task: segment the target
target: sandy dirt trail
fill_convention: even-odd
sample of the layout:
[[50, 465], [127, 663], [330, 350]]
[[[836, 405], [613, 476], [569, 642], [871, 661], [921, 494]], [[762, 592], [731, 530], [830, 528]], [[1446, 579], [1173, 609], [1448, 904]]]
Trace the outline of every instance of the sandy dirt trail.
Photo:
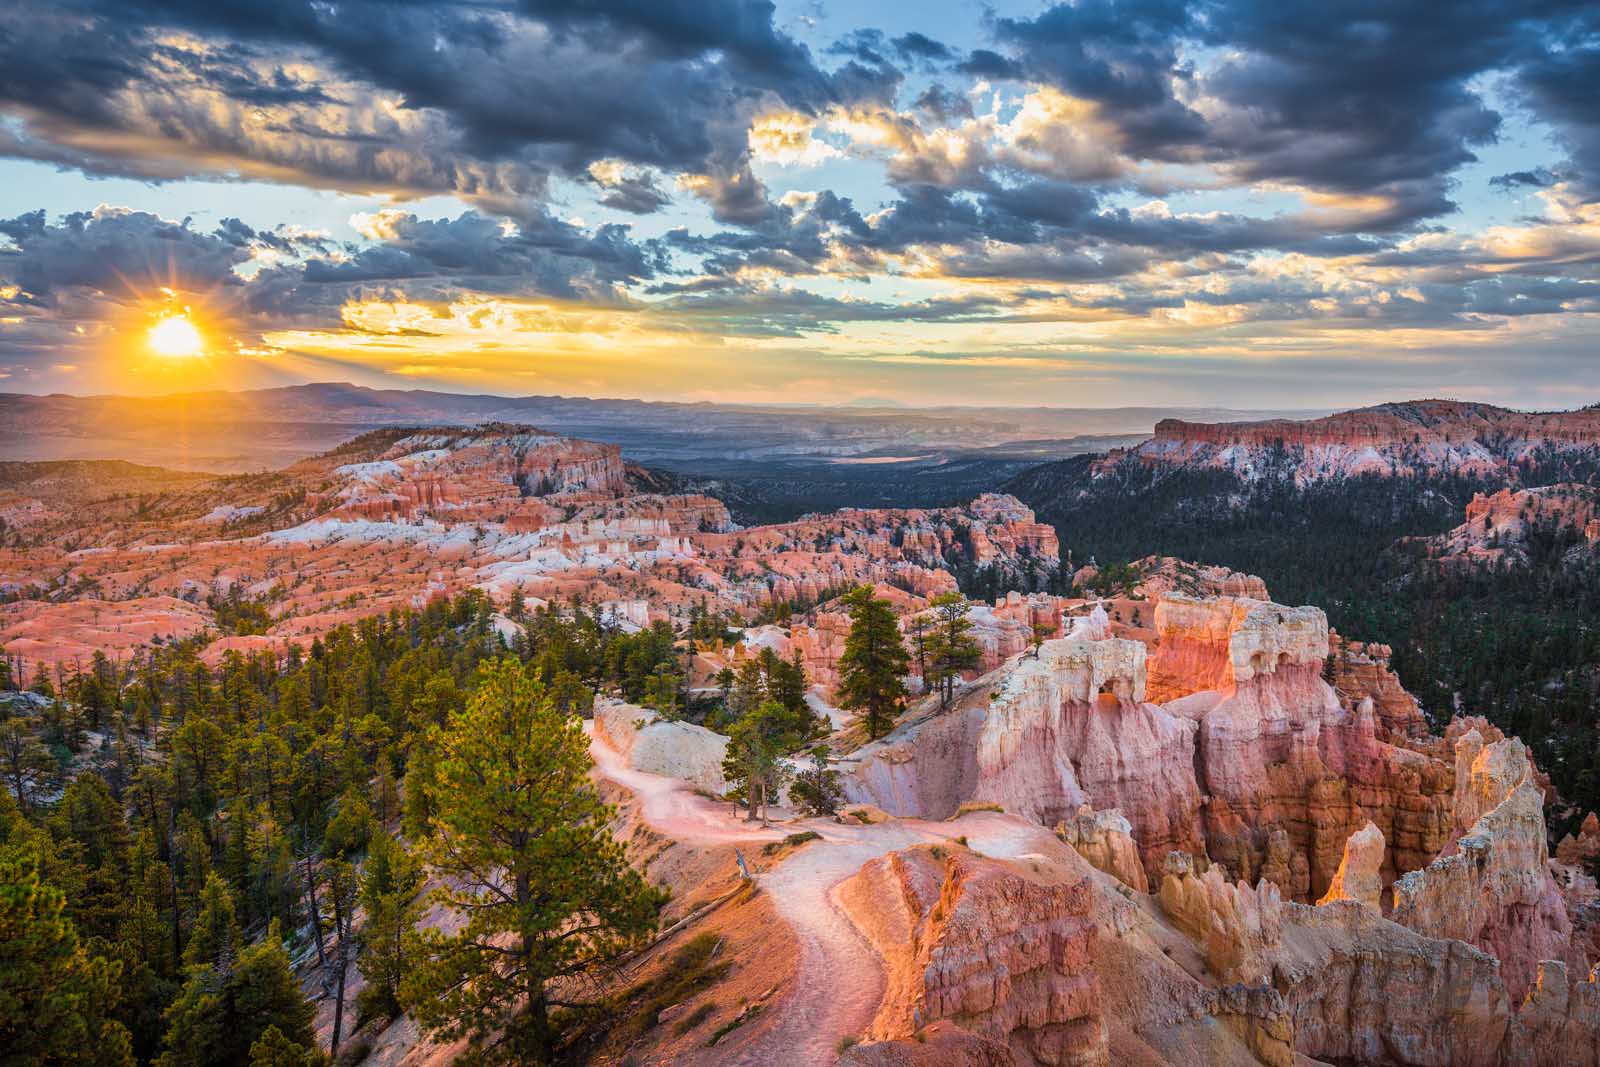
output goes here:
[[872, 825], [842, 824], [820, 818], [785, 823], [782, 830], [760, 827], [730, 817], [729, 809], [693, 792], [684, 781], [631, 770], [621, 755], [586, 725], [597, 770], [604, 777], [633, 791], [639, 797], [644, 817], [653, 828], [686, 844], [761, 843], [807, 829], [821, 834], [822, 840], [808, 845], [755, 879], [796, 934], [801, 948], [794, 989], [773, 1010], [776, 1020], [756, 1043], [728, 1062], [735, 1067], [823, 1067], [836, 1063], [840, 1039], [866, 1033], [882, 999], [885, 983], [882, 962], [837, 901], [836, 888], [870, 860], [917, 844], [947, 842], [965, 834], [972, 849], [998, 856], [1017, 856], [1030, 836], [1044, 830], [1005, 816], [974, 814], [954, 823], [896, 820]]
[[704, 845], [744, 842], [764, 842], [782, 839], [786, 832], [746, 822], [734, 814], [732, 805], [715, 803], [695, 793], [689, 783], [682, 780], [638, 771], [628, 767], [625, 758], [601, 737], [595, 734], [592, 721], [586, 721], [583, 728], [590, 740], [590, 754], [601, 776], [632, 791], [639, 800], [644, 820], [656, 830], [685, 844]]

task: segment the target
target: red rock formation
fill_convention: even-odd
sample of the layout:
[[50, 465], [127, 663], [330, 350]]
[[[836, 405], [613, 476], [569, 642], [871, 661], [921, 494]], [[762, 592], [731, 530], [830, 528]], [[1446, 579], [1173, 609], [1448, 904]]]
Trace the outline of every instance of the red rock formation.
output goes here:
[[1268, 600], [1268, 589], [1261, 578], [1219, 566], [1200, 565], [1170, 557], [1152, 555], [1136, 561], [1132, 566], [1140, 576], [1136, 592], [1153, 601], [1170, 592], [1201, 598], [1225, 596]]
[[1230, 469], [1246, 477], [1258, 476], [1283, 449], [1300, 481], [1363, 474], [1406, 474], [1450, 472], [1510, 476], [1539, 451], [1600, 452], [1600, 407], [1567, 412], [1525, 413], [1486, 405], [1443, 400], [1426, 400], [1376, 406], [1305, 421], [1280, 419], [1257, 422], [1208, 424], [1169, 419], [1157, 423], [1153, 438], [1129, 452], [1114, 452], [1099, 464], [1105, 470], [1128, 457], [1150, 464], [1175, 464]]
[[1362, 700], [1370, 700], [1379, 725], [1379, 733], [1385, 740], [1421, 737], [1427, 733], [1428, 725], [1419, 703], [1405, 690], [1389, 665], [1393, 653], [1388, 645], [1347, 641], [1330, 631], [1333, 672], [1332, 682], [1342, 705], [1351, 710], [1358, 708]]
[[1376, 911], [1380, 910], [1383, 887], [1380, 872], [1385, 852], [1385, 844], [1382, 834], [1375, 825], [1370, 822], [1347, 839], [1343, 857], [1327, 891], [1318, 904], [1326, 904], [1345, 899], [1364, 905]]
[[1580, 867], [1592, 862], [1595, 857], [1600, 855], [1600, 818], [1593, 812], [1589, 812], [1585, 817], [1576, 836], [1569, 834], [1565, 835], [1557, 845], [1556, 855], [1560, 861], [1571, 866]]
[[1492, 494], [1475, 494], [1465, 509], [1465, 522], [1448, 532], [1426, 540], [1430, 552], [1443, 566], [1469, 569], [1504, 562], [1526, 562], [1526, 542], [1532, 530], [1576, 531], [1590, 549], [1600, 543], [1600, 489], [1585, 485], [1565, 483], [1528, 489], [1504, 489]]
[[950, 712], [915, 723], [856, 753], [857, 762], [846, 782], [846, 795], [898, 814], [949, 815], [964, 801], [994, 804], [1047, 827], [1074, 817], [1082, 805], [1119, 811], [1131, 825], [1148, 873], [1154, 875], [1167, 851], [1175, 848], [1200, 851], [1199, 790], [1194, 779], [1195, 724], [1144, 701], [1144, 646], [1132, 640], [1060, 638], [1044, 642], [1037, 655], [1014, 660], [990, 685], [981, 680]]
[[[37, 579], [49, 574], [114, 603], [159, 594], [196, 602], [235, 587], [251, 598], [272, 598], [271, 643], [305, 639], [366, 614], [476, 587], [504, 600], [519, 586], [525, 599], [625, 605], [628, 625], [687, 615], [696, 606], [751, 616], [780, 602], [808, 606], [858, 584], [880, 584], [912, 610], [957, 586], [945, 559], [964, 555], [978, 566], [1049, 570], [1059, 561], [1054, 533], [1013, 498], [988, 494], [966, 508], [845, 512], [740, 532], [720, 502], [705, 496], [631, 493], [617, 447], [565, 438], [525, 427], [489, 426], [468, 430], [380, 431], [273, 475], [233, 479], [182, 476], [171, 500], [149, 507], [160, 521], [138, 519], [120, 497], [78, 512], [72, 530], [63, 518], [29, 527], [21, 547], [0, 549], [0, 587], [42, 596]], [[794, 641], [827, 688], [846, 624], [825, 612], [797, 631]], [[1026, 645], [1030, 629], [1020, 616], [1054, 611], [1009, 605], [977, 629], [990, 666]], [[13, 633], [29, 661], [70, 658], [82, 644]], [[183, 611], [145, 627], [140, 646], [153, 634], [195, 632]], [[74, 482], [73, 502], [91, 493]]]
[[1097, 929], [1088, 919], [1091, 892], [1087, 884], [1036, 884], [1001, 864], [966, 851], [918, 848], [872, 860], [839, 889], [840, 900], [884, 959], [888, 985], [870, 1036], [879, 1041], [907, 1038], [928, 1024], [945, 1019], [982, 1039], [1013, 1049], [1019, 1063], [1092, 1066], [1108, 1063], [1108, 1045], [1098, 980], [1093, 967]]
[[1281, 941], [1284, 911], [1282, 899], [1273, 883], [1263, 880], [1254, 888], [1243, 882], [1230, 885], [1220, 867], [1212, 864], [1199, 874], [1189, 854], [1174, 851], [1164, 859], [1158, 899], [1163, 910], [1183, 930], [1203, 946], [1210, 971], [1226, 982], [1242, 982], [1248, 985], [1261, 984], [1271, 973], [1273, 951]]
[[[1419, 753], [1379, 741], [1373, 703], [1344, 707], [1321, 677], [1329, 645], [1327, 625], [1320, 611], [1231, 598], [1202, 601], [1168, 595], [1156, 608], [1158, 643], [1150, 667], [1170, 710], [1192, 715], [1199, 721], [1197, 766], [1206, 795], [1205, 838], [1209, 855], [1248, 883], [1266, 873], [1289, 898], [1307, 901], [1325, 893], [1342, 857], [1345, 839], [1371, 819], [1392, 846], [1383, 866], [1386, 881], [1429, 861], [1450, 837], [1450, 768]], [[1286, 836], [1272, 857], [1275, 830]], [[1181, 695], [1190, 685], [1204, 688], [1193, 695]]]
[[1095, 868], [1109, 874], [1123, 884], [1140, 892], [1148, 892], [1148, 879], [1132, 834], [1132, 825], [1117, 810], [1095, 811], [1088, 805], [1083, 805], [1073, 817], [1058, 824], [1056, 830], [1057, 836], [1072, 847]]
[[1581, 970], [1585, 960], [1573, 947], [1572, 926], [1560, 891], [1549, 872], [1542, 794], [1535, 784], [1526, 749], [1514, 738], [1485, 746], [1475, 730], [1458, 740], [1455, 807], [1456, 825], [1466, 832], [1449, 851], [1424, 869], [1410, 873], [1395, 883], [1393, 920], [1428, 936], [1452, 938], [1478, 945], [1498, 957], [1508, 991], [1519, 998], [1534, 981], [1540, 960], [1565, 959]]

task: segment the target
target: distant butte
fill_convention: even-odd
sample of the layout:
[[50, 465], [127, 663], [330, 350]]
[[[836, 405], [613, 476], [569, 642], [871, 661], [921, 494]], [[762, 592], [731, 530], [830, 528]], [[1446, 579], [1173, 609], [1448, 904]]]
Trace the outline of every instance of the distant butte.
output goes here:
[[1303, 421], [1280, 419], [1252, 422], [1202, 423], [1165, 418], [1156, 424], [1153, 438], [1131, 449], [1114, 451], [1098, 465], [1107, 470], [1126, 456], [1146, 463], [1222, 468], [1256, 477], [1274, 464], [1290, 464], [1301, 481], [1366, 474], [1454, 473], [1515, 475], [1518, 468], [1549, 453], [1600, 450], [1600, 405], [1573, 411], [1522, 412], [1490, 405], [1448, 400], [1423, 400], [1385, 404]]

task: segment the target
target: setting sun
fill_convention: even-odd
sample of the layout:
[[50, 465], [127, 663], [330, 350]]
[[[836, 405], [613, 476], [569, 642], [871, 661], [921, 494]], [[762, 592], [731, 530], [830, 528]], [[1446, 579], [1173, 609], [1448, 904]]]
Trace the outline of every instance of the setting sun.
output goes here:
[[172, 357], [188, 357], [200, 354], [204, 348], [204, 338], [187, 315], [175, 314], [162, 317], [148, 332], [147, 341], [151, 350], [157, 354]]

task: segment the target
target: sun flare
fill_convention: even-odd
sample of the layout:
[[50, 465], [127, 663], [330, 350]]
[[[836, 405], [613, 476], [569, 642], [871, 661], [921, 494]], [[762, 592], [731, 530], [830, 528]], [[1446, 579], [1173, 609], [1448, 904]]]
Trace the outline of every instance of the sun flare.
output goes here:
[[156, 354], [169, 357], [191, 357], [202, 353], [205, 343], [202, 334], [186, 314], [171, 314], [162, 317], [148, 332], [147, 342], [151, 350]]

